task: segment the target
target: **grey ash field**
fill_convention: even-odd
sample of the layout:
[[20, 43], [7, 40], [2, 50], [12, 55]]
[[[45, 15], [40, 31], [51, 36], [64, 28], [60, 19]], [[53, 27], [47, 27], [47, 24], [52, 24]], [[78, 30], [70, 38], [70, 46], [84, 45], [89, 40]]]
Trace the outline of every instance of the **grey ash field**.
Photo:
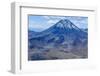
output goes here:
[[61, 19], [54, 24], [48, 28], [40, 32], [37, 32], [33, 30], [28, 29], [28, 59], [29, 61], [40, 60], [48, 60], [65, 59], [78, 59], [82, 58], [80, 59], [88, 58], [88, 29], [86, 28], [84, 29], [77, 26], [69, 19]]

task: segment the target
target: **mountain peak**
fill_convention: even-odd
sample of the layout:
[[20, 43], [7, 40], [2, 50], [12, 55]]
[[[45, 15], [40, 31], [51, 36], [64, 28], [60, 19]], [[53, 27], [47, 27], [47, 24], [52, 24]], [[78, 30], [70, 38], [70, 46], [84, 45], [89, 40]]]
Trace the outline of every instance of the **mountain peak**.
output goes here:
[[70, 20], [66, 19], [63, 19], [59, 21], [56, 25], [56, 27], [64, 28], [68, 29], [66, 28], [72, 28], [72, 25], [74, 25]]
[[65, 30], [70, 29], [74, 29], [82, 31], [81, 30], [81, 29], [77, 27], [74, 23], [67, 19], [63, 19], [61, 20], [55, 24], [55, 27], [65, 29]]

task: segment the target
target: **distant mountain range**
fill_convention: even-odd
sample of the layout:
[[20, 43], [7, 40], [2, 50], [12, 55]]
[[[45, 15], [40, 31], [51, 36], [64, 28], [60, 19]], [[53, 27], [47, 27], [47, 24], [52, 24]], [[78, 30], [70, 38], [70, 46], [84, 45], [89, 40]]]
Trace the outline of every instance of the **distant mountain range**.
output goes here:
[[[88, 32], [87, 34], [88, 29], [83, 29], [79, 28], [69, 20], [67, 19], [63, 19], [65, 20], [61, 20], [54, 25], [47, 29], [41, 32], [28, 31], [28, 47], [32, 52], [33, 50], [31, 49], [36, 49], [38, 52], [38, 50], [47, 51], [45, 52], [52, 50], [50, 49], [57, 50], [58, 48], [58, 52], [60, 49], [60, 51], [62, 50], [64, 52], [69, 52], [70, 50], [70, 54], [71, 53], [78, 56], [78, 58], [86, 58], [87, 56], [87, 50], [88, 36]], [[29, 57], [29, 60], [35, 60], [34, 57], [30, 58], [32, 57]], [[30, 54], [32, 55], [28, 54], [31, 56], [33, 56], [35, 55]], [[51, 58], [49, 57], [50, 59], [54, 59], [51, 57]], [[47, 56], [45, 57], [49, 58]], [[71, 57], [66, 57], [69, 58]], [[59, 56], [58, 58], [60, 58]], [[83, 50], [84, 49], [86, 50]], [[56, 58], [57, 60], [57, 57]], [[40, 59], [41, 61], [41, 58]]]

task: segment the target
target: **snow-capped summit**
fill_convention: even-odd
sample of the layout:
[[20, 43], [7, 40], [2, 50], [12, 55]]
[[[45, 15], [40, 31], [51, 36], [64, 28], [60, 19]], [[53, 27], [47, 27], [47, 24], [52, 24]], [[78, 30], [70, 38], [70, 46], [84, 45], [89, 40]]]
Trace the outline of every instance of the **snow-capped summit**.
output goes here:
[[61, 20], [60, 21], [56, 23], [54, 27], [61, 28], [65, 30], [71, 29], [75, 29], [81, 31], [83, 31], [79, 28], [69, 20], [67, 19], [63, 19]]
[[64, 29], [68, 28], [72, 28], [71, 24], [72, 26], [72, 22], [67, 19], [62, 19], [64, 20], [60, 20], [57, 24], [56, 23], [57, 27], [66, 28]]

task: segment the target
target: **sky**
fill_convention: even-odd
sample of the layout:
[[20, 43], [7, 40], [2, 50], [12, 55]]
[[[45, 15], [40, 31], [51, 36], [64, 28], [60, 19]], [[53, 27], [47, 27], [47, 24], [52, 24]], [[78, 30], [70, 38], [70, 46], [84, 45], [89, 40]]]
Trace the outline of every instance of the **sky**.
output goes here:
[[87, 28], [88, 26], [88, 17], [74, 16], [48, 16], [44, 15], [46, 16], [42, 15], [29, 15], [28, 18], [28, 26], [29, 30], [34, 30], [32, 31], [40, 32], [52, 26], [56, 23], [60, 21], [62, 19], [68, 19], [78, 27], [81, 28]]

